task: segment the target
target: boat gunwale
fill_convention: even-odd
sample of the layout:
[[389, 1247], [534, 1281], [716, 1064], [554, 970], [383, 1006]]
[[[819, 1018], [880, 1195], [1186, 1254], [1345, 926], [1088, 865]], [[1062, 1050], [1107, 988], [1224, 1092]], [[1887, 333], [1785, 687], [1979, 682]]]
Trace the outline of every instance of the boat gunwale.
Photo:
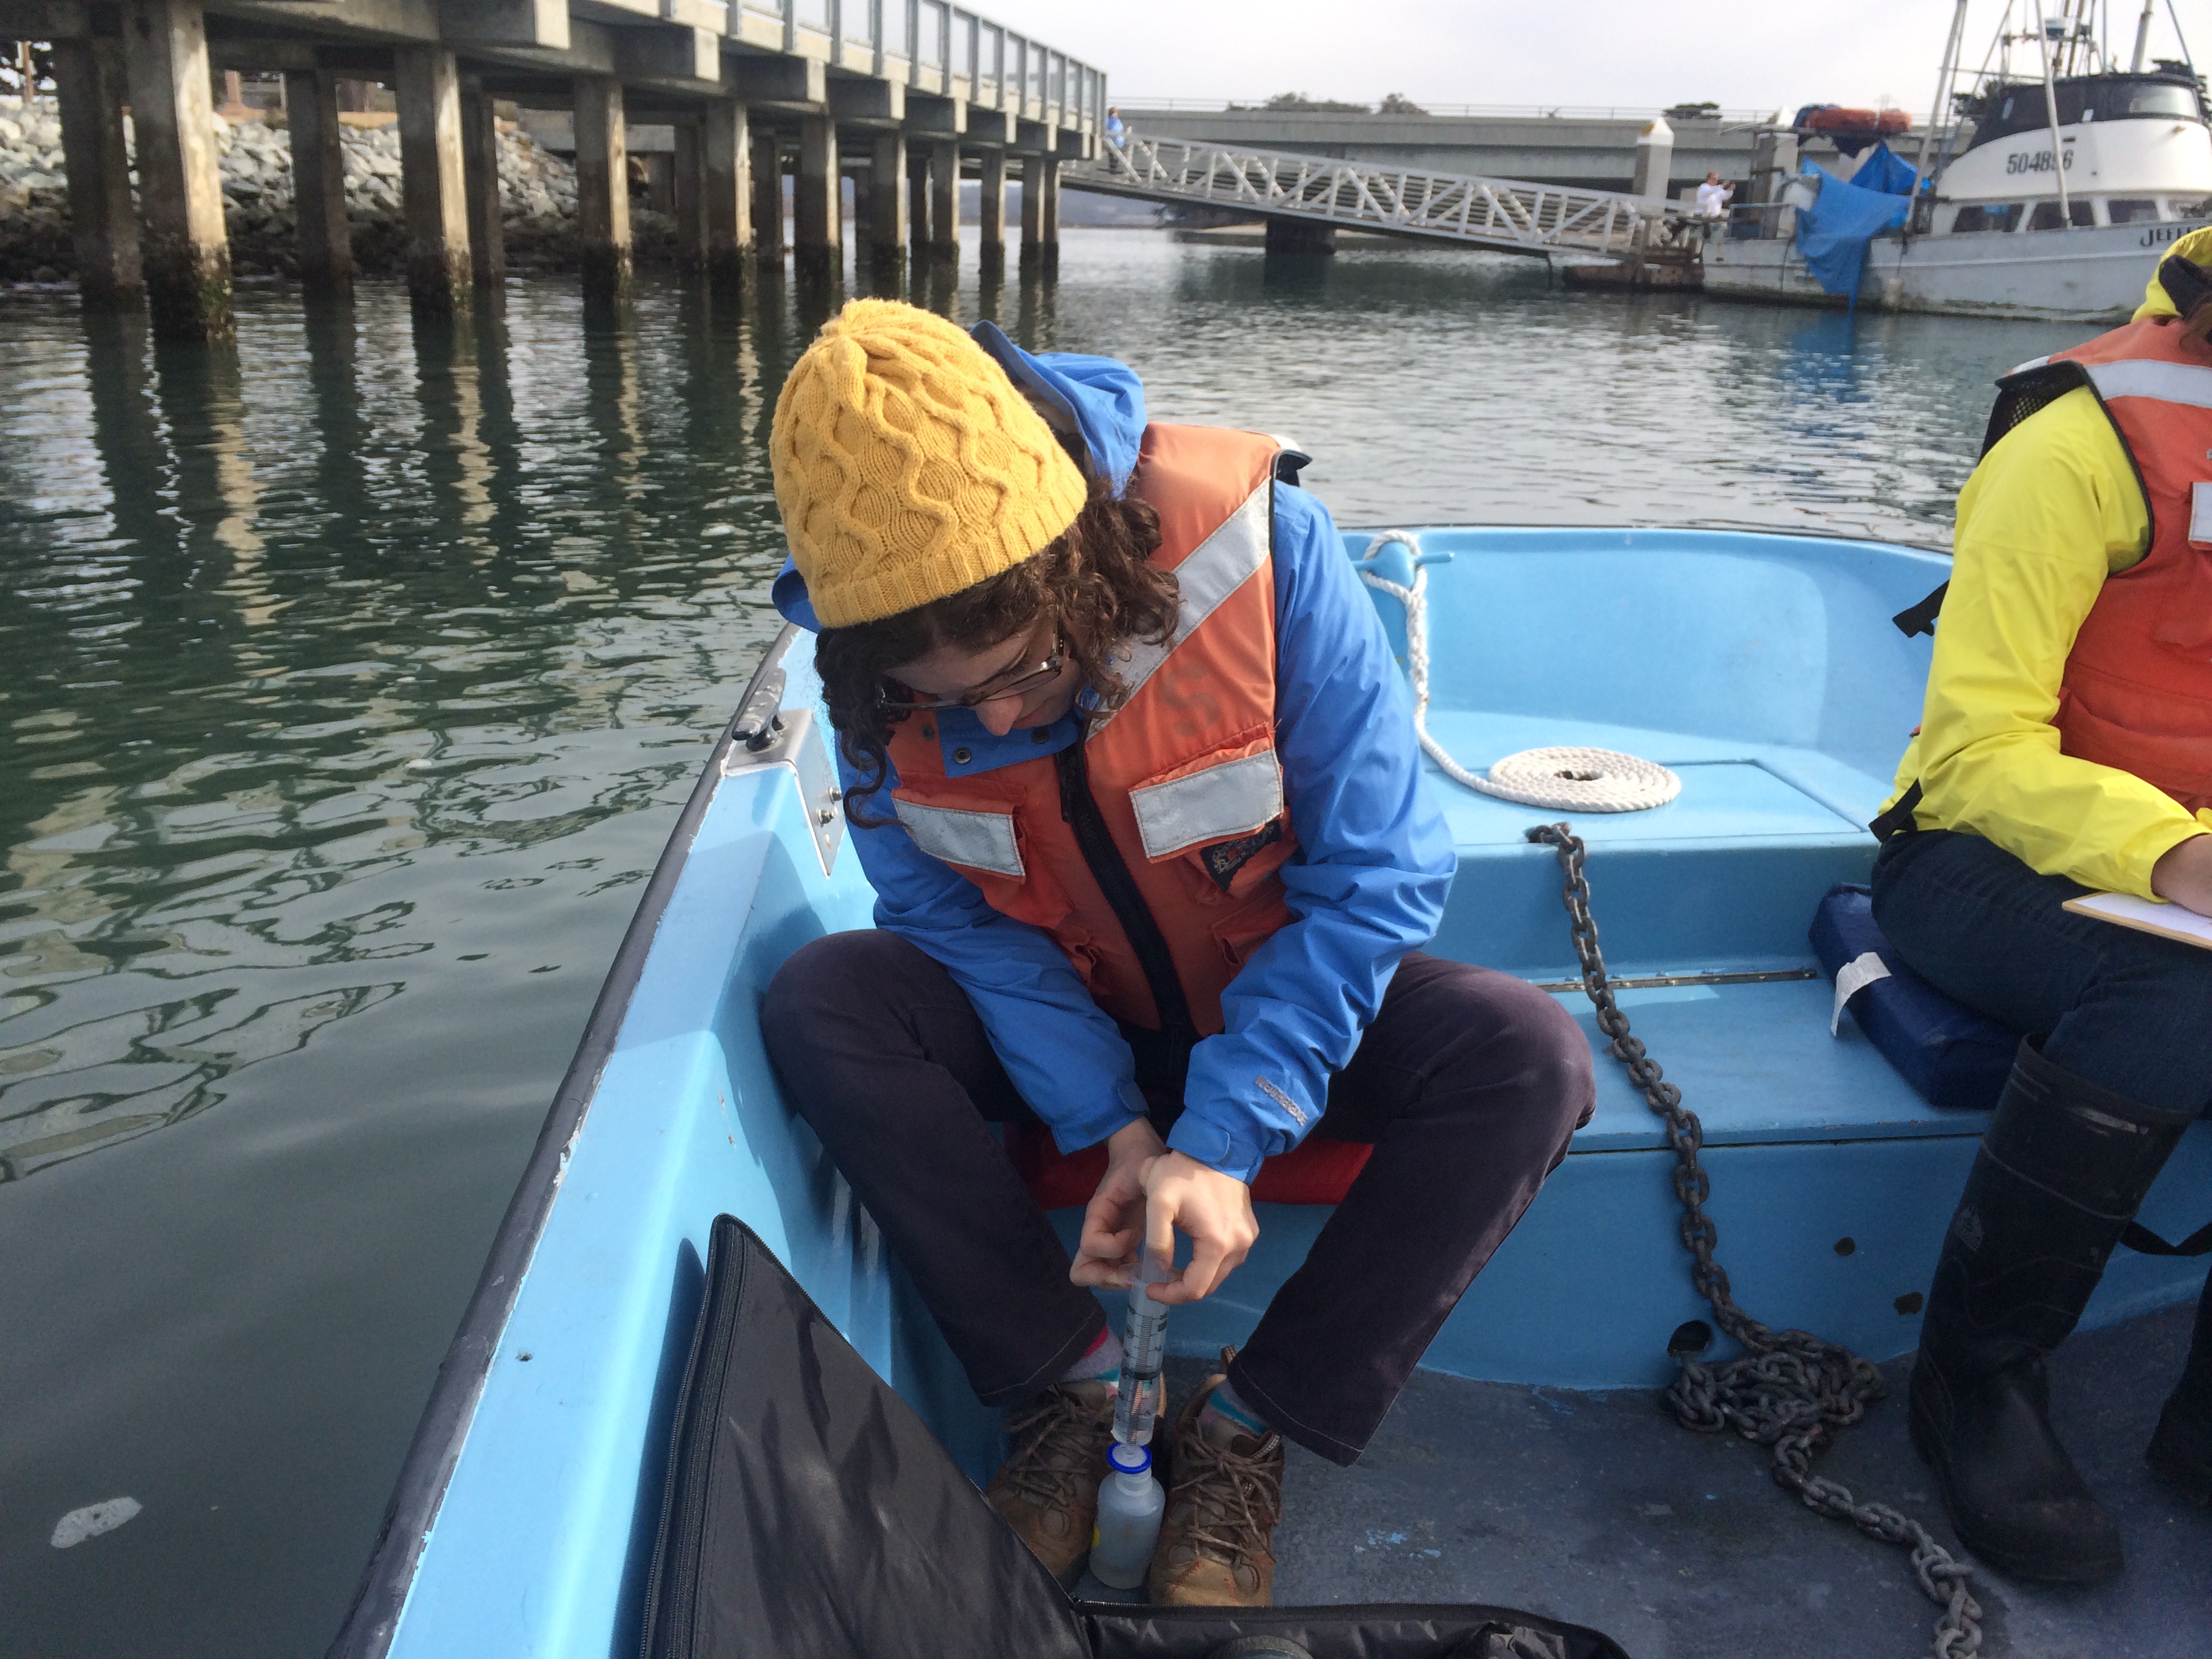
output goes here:
[[617, 1044], [661, 921], [683, 875], [694, 841], [723, 779], [724, 763], [755, 694], [780, 667], [799, 630], [787, 622], [765, 649], [703, 765], [629, 921], [493, 1241], [478, 1280], [440, 1365], [346, 1619], [326, 1651], [326, 1659], [380, 1659], [388, 1652], [486, 1386], [489, 1371], [557, 1194], [570, 1153]]

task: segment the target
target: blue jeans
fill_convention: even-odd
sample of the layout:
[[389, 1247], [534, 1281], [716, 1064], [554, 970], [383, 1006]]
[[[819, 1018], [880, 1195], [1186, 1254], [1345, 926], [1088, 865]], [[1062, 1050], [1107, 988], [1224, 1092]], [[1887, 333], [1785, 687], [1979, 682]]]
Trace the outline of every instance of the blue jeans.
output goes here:
[[2066, 878], [2043, 876], [1979, 835], [1947, 831], [1919, 831], [1891, 838], [1877, 857], [1872, 881], [1875, 920], [1908, 964], [1948, 995], [2022, 1033], [2036, 1036], [2045, 1058], [2069, 1073], [2150, 1107], [2201, 1110], [2212, 1102], [2212, 951], [2063, 910], [2063, 901], [2091, 890]]

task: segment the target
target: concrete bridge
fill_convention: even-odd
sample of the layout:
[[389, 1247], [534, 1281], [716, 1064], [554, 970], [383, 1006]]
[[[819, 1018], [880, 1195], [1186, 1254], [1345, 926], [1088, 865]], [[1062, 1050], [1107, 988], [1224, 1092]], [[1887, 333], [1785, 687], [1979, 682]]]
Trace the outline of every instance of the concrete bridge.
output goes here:
[[[682, 256], [725, 287], [743, 285], [758, 261], [782, 262], [783, 177], [796, 173], [792, 240], [799, 270], [830, 270], [842, 257], [841, 177], [856, 177], [862, 233], [877, 260], [957, 257], [959, 179], [965, 170], [981, 179], [984, 260], [1004, 259], [1006, 173], [1011, 161], [1023, 168], [1023, 262], [1049, 262], [1057, 252], [1059, 166], [1095, 153], [1107, 92], [1102, 70], [942, 0], [0, 0], [0, 35], [52, 42], [82, 292], [88, 305], [147, 303], [158, 337], [215, 340], [232, 334], [229, 265], [212, 111], [211, 76], [226, 68], [284, 75], [303, 281], [321, 292], [349, 293], [353, 278], [337, 117], [339, 79], [379, 80], [392, 87], [398, 112], [410, 294], [432, 314], [466, 308], [473, 289], [503, 282], [494, 100], [573, 112], [586, 295], [619, 298], [631, 272], [625, 123], [632, 117], [676, 128], [676, 200]], [[140, 179], [135, 205], [123, 131], [128, 106]]]

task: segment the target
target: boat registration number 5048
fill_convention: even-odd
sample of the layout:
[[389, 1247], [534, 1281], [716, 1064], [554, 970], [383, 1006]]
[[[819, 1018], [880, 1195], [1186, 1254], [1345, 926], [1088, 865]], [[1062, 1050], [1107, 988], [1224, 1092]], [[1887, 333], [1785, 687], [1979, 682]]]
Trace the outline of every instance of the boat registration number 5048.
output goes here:
[[[2055, 171], [2051, 151], [2046, 150], [2033, 152], [2014, 152], [2008, 155], [2006, 168], [2008, 174], [2015, 175], [2025, 173]], [[2075, 152], [2065, 151], [2063, 166], [2070, 170]]]

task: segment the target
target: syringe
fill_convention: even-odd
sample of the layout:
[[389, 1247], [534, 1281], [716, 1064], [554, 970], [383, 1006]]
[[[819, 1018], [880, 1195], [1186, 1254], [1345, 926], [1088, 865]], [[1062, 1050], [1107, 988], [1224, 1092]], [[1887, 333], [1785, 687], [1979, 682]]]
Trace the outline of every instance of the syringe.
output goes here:
[[1148, 1444], [1164, 1395], [1164, 1328], [1168, 1307], [1147, 1296], [1146, 1287], [1174, 1279], [1174, 1270], [1158, 1268], [1150, 1250], [1140, 1246], [1128, 1293], [1121, 1375], [1113, 1431], [1115, 1440], [1127, 1444]]

